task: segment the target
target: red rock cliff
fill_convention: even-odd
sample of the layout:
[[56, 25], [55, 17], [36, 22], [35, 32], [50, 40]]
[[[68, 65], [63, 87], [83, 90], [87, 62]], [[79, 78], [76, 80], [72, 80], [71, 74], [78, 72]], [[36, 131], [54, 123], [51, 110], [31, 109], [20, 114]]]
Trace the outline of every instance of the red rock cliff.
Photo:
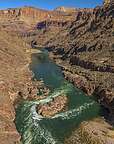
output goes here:
[[55, 11], [51, 11], [43, 10], [31, 7], [24, 7], [22, 8], [13, 9], [1, 10], [0, 13], [0, 20], [3, 20], [1, 21], [7, 20], [11, 21], [12, 19], [15, 20], [19, 20], [24, 21], [30, 24], [34, 24], [34, 23], [43, 21], [48, 20], [69, 20], [73, 19], [74, 15], [69, 15], [62, 12]]

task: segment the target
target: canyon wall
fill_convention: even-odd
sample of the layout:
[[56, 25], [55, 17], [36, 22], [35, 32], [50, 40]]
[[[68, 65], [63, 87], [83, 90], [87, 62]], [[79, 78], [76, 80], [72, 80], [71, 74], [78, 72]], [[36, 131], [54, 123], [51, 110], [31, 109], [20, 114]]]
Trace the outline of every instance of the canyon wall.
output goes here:
[[73, 16], [71, 15], [66, 14], [66, 13], [55, 11], [49, 11], [36, 8], [30, 7], [24, 7], [22, 8], [10, 9], [4, 10], [0, 10], [0, 20], [3, 21], [13, 21], [11, 20], [19, 21], [23, 21], [27, 23], [28, 24], [33, 24], [33, 25], [39, 22], [47, 20], [67, 20], [65, 21], [73, 19]]
[[[90, 95], [93, 94], [97, 95], [98, 101], [100, 101], [105, 107], [110, 109], [111, 113], [113, 108], [112, 106], [114, 95], [114, 47], [114, 2], [113, 0], [111, 1], [105, 1], [104, 5], [102, 6], [97, 6], [96, 8], [92, 9], [87, 9], [79, 10], [77, 14], [75, 15], [75, 19], [59, 32], [54, 36], [49, 39], [43, 44], [43, 40], [42, 43], [44, 46], [51, 50], [53, 54], [51, 56], [62, 68], [63, 66], [65, 76], [68, 80], [74, 83], [77, 87], [81, 88], [82, 85], [82, 90], [83, 90]], [[45, 35], [48, 35], [48, 29], [45, 33]], [[104, 95], [101, 94], [101, 91], [104, 91]], [[110, 94], [108, 92], [109, 90]], [[78, 75], [79, 77], [76, 76]]]

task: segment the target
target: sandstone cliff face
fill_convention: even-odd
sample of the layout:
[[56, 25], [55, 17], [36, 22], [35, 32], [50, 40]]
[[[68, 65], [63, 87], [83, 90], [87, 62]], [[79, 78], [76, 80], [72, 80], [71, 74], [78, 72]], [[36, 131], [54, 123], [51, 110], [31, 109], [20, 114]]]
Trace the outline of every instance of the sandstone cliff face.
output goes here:
[[74, 18], [70, 15], [55, 11], [51, 11], [43, 10], [31, 7], [22, 7], [24, 8], [10, 9], [4, 10], [0, 10], [0, 20], [3, 21], [13, 21], [11, 20], [19, 21], [23, 21], [30, 25], [32, 24], [33, 25], [39, 22], [47, 20], [65, 20], [63, 19], [67, 20], [72, 19]]
[[9, 21], [7, 20], [11, 21], [13, 20], [18, 21], [16, 20], [20, 21], [23, 21], [29, 24], [30, 24], [40, 21], [44, 20], [49, 18], [50, 16], [48, 11], [45, 11], [29, 7], [25, 7], [23, 8], [15, 9], [1, 10], [0, 13], [0, 18], [2, 21], [6, 21], [4, 20]]

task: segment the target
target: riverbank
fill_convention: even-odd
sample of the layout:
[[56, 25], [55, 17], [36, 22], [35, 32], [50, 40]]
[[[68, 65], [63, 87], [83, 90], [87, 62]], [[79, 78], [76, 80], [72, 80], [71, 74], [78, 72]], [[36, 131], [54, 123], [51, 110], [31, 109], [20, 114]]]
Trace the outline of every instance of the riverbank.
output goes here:
[[13, 37], [12, 36], [10, 32], [5, 32], [5, 31], [1, 29], [0, 38], [0, 136], [1, 144], [7, 144], [20, 143], [21, 136], [20, 135], [17, 131], [15, 124], [15, 119], [16, 115], [15, 108], [17, 108], [19, 103], [27, 99], [31, 99], [36, 96], [37, 96], [38, 89], [42, 88], [43, 87], [44, 89], [44, 85], [39, 81], [33, 81], [33, 75], [29, 68], [29, 65], [31, 61], [31, 50], [30, 52], [31, 47], [21, 39], [17, 36]]
[[26, 98], [28, 93], [27, 88], [27, 83], [30, 83], [31, 79], [31, 73], [28, 68], [28, 64], [30, 60], [30, 55], [25, 52], [29, 47], [29, 46], [25, 44], [22, 40], [17, 37], [12, 38], [12, 36], [8, 33], [4, 31], [1, 30], [0, 35], [0, 80], [0, 136], [1, 144], [7, 144], [18, 143], [20, 140], [20, 136], [16, 129], [14, 122], [15, 118], [15, 111], [14, 104], [16, 99], [23, 93]]
[[83, 122], [82, 122], [80, 126], [74, 131], [73, 131], [71, 136], [65, 140], [65, 144], [113, 144], [114, 142], [114, 134], [113, 127], [106, 122], [105, 123], [104, 119], [97, 119], [99, 118], [89, 121]]

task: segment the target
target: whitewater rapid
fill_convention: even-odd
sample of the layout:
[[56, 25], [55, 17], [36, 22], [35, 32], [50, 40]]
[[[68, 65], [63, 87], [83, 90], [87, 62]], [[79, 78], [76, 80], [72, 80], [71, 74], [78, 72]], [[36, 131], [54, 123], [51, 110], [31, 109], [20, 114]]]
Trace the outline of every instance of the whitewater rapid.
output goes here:
[[[60, 68], [54, 63], [48, 59], [48, 57], [47, 52], [43, 51], [42, 53], [33, 55], [32, 64], [31, 68], [34, 73], [35, 77], [35, 79], [41, 79], [43, 80], [45, 85], [49, 87], [51, 92], [49, 94], [46, 98], [39, 100], [28, 101], [26, 100], [21, 103], [18, 107], [16, 111], [16, 119], [15, 121], [17, 129], [21, 135], [21, 138], [22, 144], [63, 144], [64, 142], [65, 137], [70, 135], [72, 131], [72, 129], [76, 128], [83, 121], [88, 120], [93, 118], [99, 116], [99, 111], [100, 109], [98, 104], [93, 100], [87, 96], [81, 91], [75, 88], [72, 84], [65, 80], [63, 76]], [[37, 113], [36, 108], [38, 105], [42, 105], [47, 104], [52, 101], [55, 98], [59, 96], [66, 96], [68, 97], [68, 101], [67, 110], [63, 112], [58, 113], [50, 118], [43, 117], [43, 116]]]
[[[52, 122], [58, 120], [62, 122], [63, 121], [67, 121], [79, 117], [88, 111], [86, 110], [91, 108], [91, 109], [97, 105], [94, 101], [87, 102], [80, 106], [73, 109], [69, 109], [68, 111], [62, 112], [55, 115], [50, 118], [48, 118], [44, 117], [36, 112], [36, 109], [37, 105], [42, 105], [51, 102], [53, 99], [54, 98], [61, 95], [66, 95], [69, 93], [70, 89], [70, 85], [68, 83], [67, 87], [66, 85], [60, 89], [55, 90], [54, 92], [44, 99], [35, 101], [27, 101], [23, 102], [18, 109], [18, 115], [16, 118], [18, 129], [19, 131], [22, 135], [22, 140], [23, 144], [63, 144], [63, 141], [60, 140], [53, 136], [52, 132], [45, 126], [44, 121], [48, 121], [48, 120]], [[21, 121], [21, 125], [19, 124]], [[54, 128], [54, 125], [53, 126]]]

